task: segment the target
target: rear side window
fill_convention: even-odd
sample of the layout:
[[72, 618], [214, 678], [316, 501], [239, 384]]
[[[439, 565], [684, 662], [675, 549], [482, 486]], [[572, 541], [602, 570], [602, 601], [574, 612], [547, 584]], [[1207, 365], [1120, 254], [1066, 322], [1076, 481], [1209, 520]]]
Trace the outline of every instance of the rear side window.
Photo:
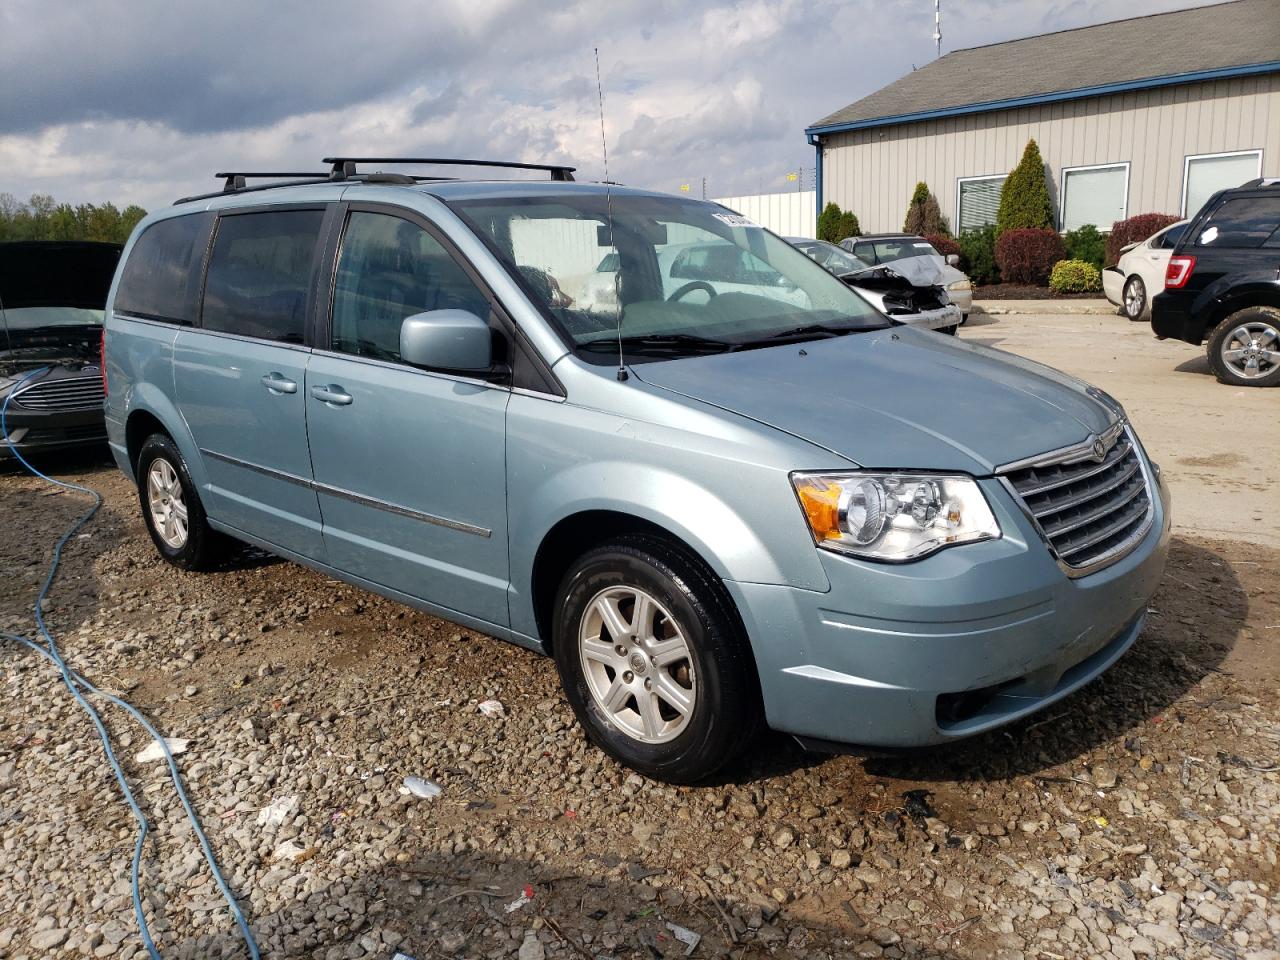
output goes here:
[[1210, 216], [1196, 238], [1196, 247], [1254, 248], [1280, 245], [1277, 231], [1280, 226], [1280, 197], [1230, 199], [1223, 203]]
[[135, 242], [125, 265], [114, 303], [115, 312], [166, 322], [190, 323], [192, 297], [198, 287], [199, 272], [213, 216], [206, 213], [164, 219], [148, 227]]
[[1185, 231], [1188, 224], [1183, 223], [1169, 228], [1151, 245], [1157, 249], [1174, 249]]
[[303, 343], [309, 289], [316, 249], [324, 213], [320, 210], [292, 210], [223, 216], [218, 223], [205, 284], [202, 325], [206, 329], [286, 343]]

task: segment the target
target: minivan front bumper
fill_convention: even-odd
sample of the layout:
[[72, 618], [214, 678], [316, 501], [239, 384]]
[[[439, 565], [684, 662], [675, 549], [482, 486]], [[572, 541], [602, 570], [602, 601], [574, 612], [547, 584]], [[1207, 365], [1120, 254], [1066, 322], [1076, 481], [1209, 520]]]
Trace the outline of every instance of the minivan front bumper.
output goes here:
[[1001, 539], [944, 550], [920, 562], [899, 565], [877, 564], [820, 551], [831, 589], [827, 592], [736, 582], [727, 584], [742, 613], [759, 669], [768, 726], [809, 741], [884, 748], [918, 747], [947, 742], [1002, 726], [1065, 697], [1106, 670], [1134, 643], [1142, 628], [1148, 602], [1162, 578], [1169, 541], [1168, 492], [1158, 478], [1154, 522], [1142, 541], [1123, 559], [1090, 576], [1070, 578], [1049, 553], [1030, 524], [996, 481], [981, 481], [1006, 533]]

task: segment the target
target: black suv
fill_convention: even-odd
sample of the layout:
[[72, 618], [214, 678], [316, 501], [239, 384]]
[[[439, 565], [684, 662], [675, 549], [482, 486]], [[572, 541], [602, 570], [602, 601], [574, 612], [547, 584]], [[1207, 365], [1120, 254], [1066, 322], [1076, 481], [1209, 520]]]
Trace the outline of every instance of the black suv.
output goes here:
[[1153, 298], [1151, 326], [1159, 339], [1174, 338], [1198, 345], [1208, 339], [1207, 352], [1210, 365], [1220, 382], [1243, 386], [1280, 386], [1280, 179], [1260, 179], [1214, 194], [1185, 229], [1168, 263], [1164, 292]]

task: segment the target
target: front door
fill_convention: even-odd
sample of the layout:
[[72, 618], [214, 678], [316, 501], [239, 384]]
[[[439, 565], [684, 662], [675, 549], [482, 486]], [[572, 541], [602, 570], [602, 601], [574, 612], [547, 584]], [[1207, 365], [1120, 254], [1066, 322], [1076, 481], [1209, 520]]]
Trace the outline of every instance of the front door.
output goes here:
[[328, 348], [315, 351], [307, 371], [305, 397], [311, 456], [330, 564], [344, 572], [485, 622], [506, 626], [508, 571], [505, 468], [505, 413], [510, 390], [476, 379], [433, 373], [400, 362], [399, 331], [403, 318], [427, 310], [454, 308], [488, 317], [491, 305], [467, 272], [424, 226], [380, 211], [350, 211], [337, 261]]
[[324, 559], [318, 501], [311, 486], [304, 385], [310, 351], [303, 343], [324, 210], [293, 209], [220, 216], [208, 268], [199, 328], [182, 328], [174, 346], [174, 379], [179, 405], [200, 452], [207, 480], [200, 496], [210, 516], [263, 541], [317, 559]]

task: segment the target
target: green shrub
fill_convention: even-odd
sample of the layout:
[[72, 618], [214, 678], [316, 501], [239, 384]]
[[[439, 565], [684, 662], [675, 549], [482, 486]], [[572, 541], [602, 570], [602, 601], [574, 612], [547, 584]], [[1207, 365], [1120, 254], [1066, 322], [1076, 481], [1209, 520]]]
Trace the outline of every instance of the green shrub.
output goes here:
[[1064, 234], [1064, 238], [1068, 260], [1078, 260], [1091, 263], [1098, 272], [1103, 268], [1106, 249], [1106, 237], [1093, 224], [1086, 224]]
[[817, 219], [817, 239], [833, 243], [837, 243], [846, 238], [861, 235], [860, 225], [855, 214], [849, 211], [844, 211], [835, 202], [828, 202]]
[[1064, 258], [1065, 248], [1061, 236], [1052, 228], [1021, 228], [1001, 233], [996, 242], [996, 258], [1003, 279], [1006, 283], [1045, 285], [1055, 263]]
[[1111, 231], [1107, 238], [1105, 262], [1107, 266], [1116, 264], [1121, 254], [1121, 248], [1129, 243], [1142, 241], [1167, 226], [1178, 221], [1178, 217], [1172, 215], [1155, 213], [1139, 214], [1113, 224]]
[[916, 186], [907, 211], [903, 228], [904, 232], [924, 236], [931, 234], [949, 236], [950, 232], [937, 200], [930, 191], [926, 183], [920, 181]]
[[999, 283], [1001, 279], [995, 255], [996, 231], [994, 225], [988, 225], [976, 230], [967, 231], [960, 236], [958, 241], [961, 255], [961, 268], [965, 270], [975, 284], [982, 284], [986, 285]]
[[1028, 143], [1019, 163], [1006, 179], [1002, 187], [996, 225], [998, 236], [1012, 229], [1036, 228], [1052, 228], [1054, 224], [1053, 210], [1045, 174], [1045, 167], [1036, 142], [1033, 138]]
[[1052, 270], [1049, 280], [1049, 286], [1055, 292], [1060, 294], [1093, 292], [1101, 288], [1100, 272], [1092, 263], [1079, 259], [1067, 259], [1056, 262]]

